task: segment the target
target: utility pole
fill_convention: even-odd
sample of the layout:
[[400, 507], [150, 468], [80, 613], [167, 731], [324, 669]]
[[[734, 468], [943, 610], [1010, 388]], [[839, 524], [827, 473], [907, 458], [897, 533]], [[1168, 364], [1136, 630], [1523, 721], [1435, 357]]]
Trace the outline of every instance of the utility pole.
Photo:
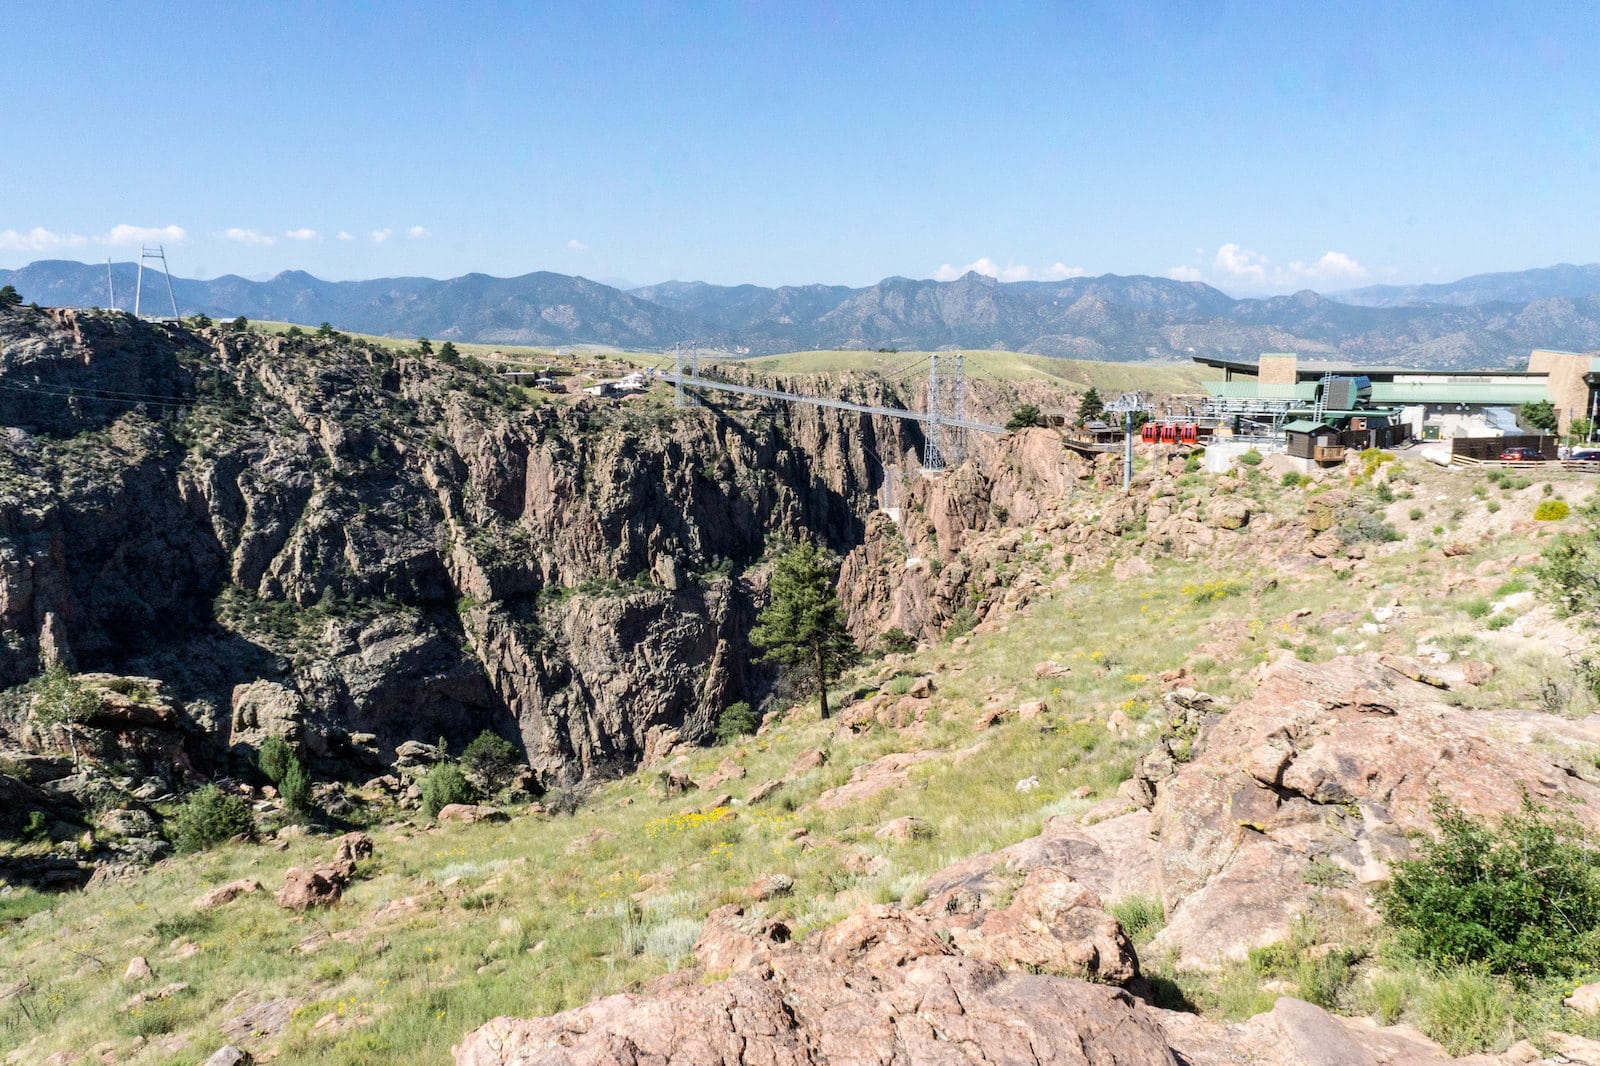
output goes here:
[[112, 260], [108, 256], [107, 263], [107, 273], [109, 308], [111, 310], [116, 310], [116, 303], [114, 291], [114, 286], [112, 274]]

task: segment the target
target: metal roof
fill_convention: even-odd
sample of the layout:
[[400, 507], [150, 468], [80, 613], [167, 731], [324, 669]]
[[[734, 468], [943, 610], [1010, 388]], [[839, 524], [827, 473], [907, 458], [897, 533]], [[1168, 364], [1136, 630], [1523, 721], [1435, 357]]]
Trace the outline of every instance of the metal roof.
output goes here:
[[1285, 423], [1282, 428], [1286, 432], [1312, 432], [1320, 430], [1325, 430], [1329, 432], [1336, 432], [1324, 423], [1301, 419]]
[[1516, 404], [1553, 399], [1544, 381], [1511, 383], [1452, 382], [1373, 382], [1371, 400], [1375, 403], [1403, 404], [1451, 403], [1484, 404]]
[[1224, 399], [1296, 400], [1313, 401], [1315, 397], [1316, 382], [1302, 382], [1294, 385], [1280, 384], [1262, 384], [1255, 380], [1238, 380], [1234, 381], [1210, 381], [1202, 383], [1210, 395]]

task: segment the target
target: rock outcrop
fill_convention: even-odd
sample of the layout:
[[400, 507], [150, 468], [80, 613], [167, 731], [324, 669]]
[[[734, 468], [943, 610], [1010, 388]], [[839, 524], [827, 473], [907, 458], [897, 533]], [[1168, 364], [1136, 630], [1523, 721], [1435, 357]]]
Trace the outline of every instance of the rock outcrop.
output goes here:
[[1133, 792], [1151, 806], [1146, 860], [1156, 863], [1155, 885], [1166, 903], [1167, 923], [1152, 947], [1175, 953], [1180, 968], [1206, 968], [1289, 936], [1293, 922], [1330, 894], [1350, 913], [1371, 917], [1370, 888], [1388, 877], [1388, 863], [1411, 856], [1414, 835], [1432, 832], [1434, 798], [1489, 820], [1519, 808], [1524, 795], [1593, 822], [1600, 805], [1600, 785], [1582, 776], [1558, 750], [1524, 742], [1529, 735], [1563, 736], [1565, 721], [1547, 715], [1469, 710], [1447, 704], [1440, 689], [1415, 680], [1374, 654], [1310, 665], [1288, 656], [1262, 669], [1256, 693], [1222, 715], [1203, 698], [1180, 690], [1167, 697], [1179, 733], [1141, 761]]
[[[914, 454], [919, 440], [908, 424], [795, 406], [735, 421], [706, 408], [671, 415], [593, 400], [525, 407], [487, 366], [402, 355], [341, 336], [277, 337], [146, 323], [115, 313], [13, 309], [0, 314], [0, 408], [7, 443], [0, 466], [0, 686], [26, 681], [45, 665], [151, 677], [160, 698], [121, 708], [137, 715], [84, 723], [78, 739], [140, 753], [137, 738], [155, 738], [145, 768], [172, 767], [164, 782], [225, 772], [269, 735], [285, 736], [324, 771], [366, 773], [391, 763], [400, 745], [444, 736], [457, 746], [487, 728], [519, 738], [527, 760], [546, 785], [627, 768], [639, 762], [651, 733], [674, 728], [689, 742], [709, 734], [721, 709], [767, 683], [745, 641], [762, 589], [758, 562], [770, 534], [815, 536], [845, 551], [859, 542], [883, 474], [879, 459]], [[54, 744], [18, 726], [21, 747]]]

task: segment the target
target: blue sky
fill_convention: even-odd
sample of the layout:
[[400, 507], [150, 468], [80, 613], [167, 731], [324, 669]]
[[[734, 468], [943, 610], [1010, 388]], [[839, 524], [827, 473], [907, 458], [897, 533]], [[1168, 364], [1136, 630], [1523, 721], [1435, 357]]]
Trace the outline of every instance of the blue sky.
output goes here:
[[141, 239], [164, 240], [175, 274], [204, 277], [304, 269], [325, 278], [557, 271], [610, 280], [869, 284], [885, 276], [949, 277], [970, 266], [1007, 279], [1137, 272], [1205, 280], [1235, 295], [1451, 279], [1478, 272], [1600, 260], [1600, 92], [1594, 87], [1600, 16], [1587, 4], [886, 4], [79, 4], [7, 3], [5, 62], [0, 64], [0, 268], [44, 258], [132, 259]]

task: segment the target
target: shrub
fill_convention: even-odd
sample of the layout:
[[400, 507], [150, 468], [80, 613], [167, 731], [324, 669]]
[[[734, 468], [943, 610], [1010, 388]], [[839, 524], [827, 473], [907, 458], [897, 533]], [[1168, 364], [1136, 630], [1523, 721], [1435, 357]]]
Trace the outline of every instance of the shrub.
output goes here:
[[1381, 502], [1386, 503], [1392, 503], [1396, 498], [1394, 491], [1388, 482], [1379, 482], [1375, 489], [1376, 498]]
[[439, 811], [447, 805], [474, 803], [477, 798], [476, 792], [459, 765], [453, 762], [440, 762], [429, 771], [422, 784], [422, 802], [425, 813], [431, 817], [437, 817]]
[[286, 808], [295, 813], [303, 815], [310, 811], [311, 783], [309, 774], [301, 760], [291, 753], [287, 767], [279, 784], [280, 795]]
[[225, 793], [212, 784], [197, 791], [171, 820], [171, 838], [179, 852], [192, 852], [206, 849], [241, 835], [254, 840], [256, 832], [253, 816], [248, 805], [241, 797]]
[[1265, 457], [1255, 448], [1251, 448], [1237, 457], [1237, 461], [1241, 464], [1250, 467], [1256, 467], [1260, 465]]
[[[1284, 473], [1281, 479], [1281, 485], [1286, 488], [1295, 488], [1303, 483], [1303, 478], [1300, 473], [1293, 471], [1289, 471]], [[1309, 482], [1308, 476], [1304, 481]]]
[[513, 776], [522, 765], [517, 750], [510, 742], [491, 731], [485, 730], [469, 743], [462, 755], [461, 761], [467, 772], [483, 783], [484, 787], [491, 791], [497, 791], [509, 785]]
[[977, 616], [971, 607], [964, 605], [956, 611], [944, 633], [944, 637], [948, 640], [952, 640], [969, 632], [975, 628], [978, 622]]
[[1556, 499], [1547, 499], [1540, 502], [1534, 512], [1534, 519], [1538, 521], [1558, 521], [1566, 519], [1570, 513], [1570, 507], [1566, 502]]
[[742, 736], [753, 734], [759, 724], [755, 713], [746, 701], [738, 701], [727, 706], [719, 716], [716, 734], [718, 743], [725, 744], [730, 743]]
[[1408, 516], [1411, 521], [1420, 521], [1424, 516], [1424, 512], [1422, 508], [1418, 507], [1414, 507], [1409, 510]]
[[[1544, 549], [1542, 563], [1534, 569], [1543, 593], [1555, 602], [1563, 612], [1583, 618], [1594, 618], [1600, 610], [1600, 537], [1591, 520], [1581, 532], [1565, 533]], [[1591, 505], [1582, 509], [1582, 514], [1589, 519], [1600, 518], [1600, 508]]]
[[1023, 405], [1013, 412], [1005, 427], [1009, 431], [1013, 431], [1042, 425], [1040, 410], [1036, 405]]
[[1495, 829], [1436, 799], [1433, 805], [1440, 838], [1423, 844], [1418, 858], [1394, 863], [1392, 881], [1379, 894], [1380, 907], [1387, 922], [1396, 930], [1401, 945], [1418, 957], [1434, 963], [1480, 965], [1492, 974], [1570, 975], [1600, 962], [1600, 857], [1575, 820], [1542, 810], [1526, 797], [1521, 810], [1505, 816]]
[[915, 651], [917, 646], [917, 640], [899, 627], [892, 627], [880, 636], [879, 641], [880, 648], [884, 654], [907, 654]]
[[1164, 908], [1160, 898], [1152, 895], [1134, 895], [1125, 898], [1112, 906], [1111, 912], [1131, 940], [1143, 944], [1160, 931], [1165, 922]]
[[1391, 542], [1401, 540], [1401, 536], [1392, 524], [1384, 520], [1378, 514], [1363, 514], [1348, 519], [1339, 526], [1339, 534], [1341, 541], [1346, 544], [1362, 542]]
[[274, 735], [266, 738], [260, 746], [257, 756], [257, 765], [264, 776], [276, 786], [283, 781], [291, 762], [296, 760], [295, 753], [287, 741], [281, 736]]

